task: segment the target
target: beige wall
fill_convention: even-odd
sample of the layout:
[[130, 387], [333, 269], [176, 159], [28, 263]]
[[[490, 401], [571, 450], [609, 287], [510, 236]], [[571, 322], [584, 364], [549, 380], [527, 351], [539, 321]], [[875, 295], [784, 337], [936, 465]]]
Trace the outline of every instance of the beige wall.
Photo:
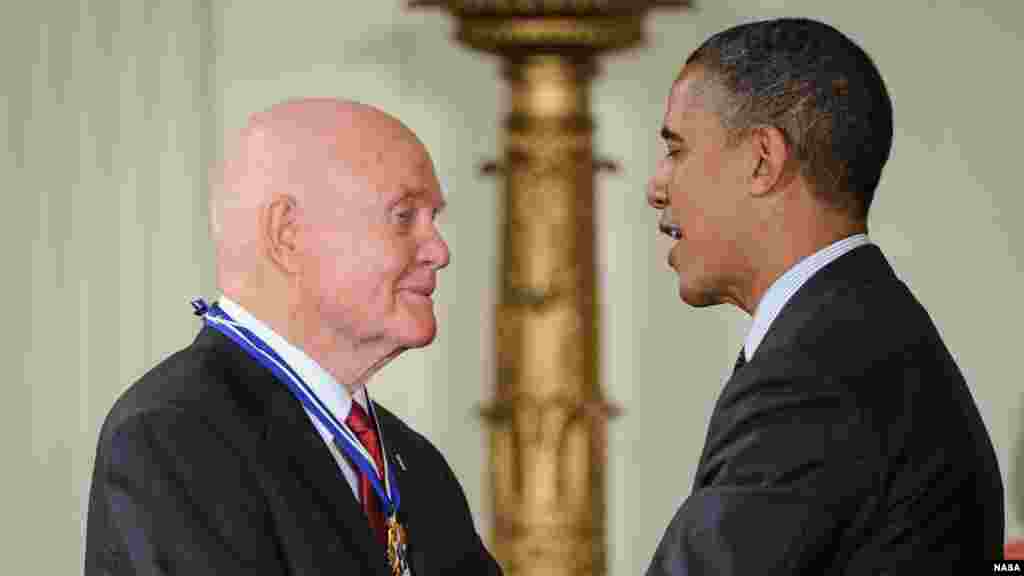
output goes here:
[[[11, 545], [2, 564], [48, 574], [79, 572], [84, 504], [98, 425], [117, 393], [160, 358], [189, 342], [197, 327], [186, 306], [193, 294], [214, 295], [205, 218], [203, 171], [224, 130], [239, 128], [248, 113], [290, 96], [339, 95], [375, 104], [405, 119], [431, 149], [451, 205], [443, 224], [454, 257], [440, 284], [442, 331], [434, 347], [403, 356], [376, 377], [370, 392], [435, 441], [456, 469], [483, 530], [489, 527], [483, 483], [484, 437], [475, 411], [492, 386], [491, 342], [497, 187], [475, 174], [478, 162], [496, 155], [501, 96], [496, 62], [452, 45], [450, 20], [434, 12], [408, 13], [398, 1], [176, 2], [96, 1], [27, 3], [0, 20], [6, 154], [0, 156], [9, 224], [1, 228], [8, 261], [9, 322], [4, 343], [16, 372], [3, 405], [0, 444], [11, 458], [5, 467], [0, 536]], [[969, 380], [996, 445], [1007, 483], [1009, 532], [1024, 535], [1015, 462], [1022, 399], [1014, 362], [1015, 330], [1024, 319], [1011, 297], [1024, 291], [1024, 233], [1017, 225], [1024, 203], [1016, 180], [1015, 146], [1024, 128], [1014, 106], [1024, 88], [1018, 61], [1024, 50], [1024, 3], [991, 1], [983, 9], [949, 1], [707, 0], [689, 14], [659, 12], [651, 21], [649, 46], [608, 59], [594, 93], [599, 152], [623, 163], [624, 173], [599, 180], [605, 388], [627, 412], [610, 426], [609, 501], [610, 574], [641, 573], [674, 509], [688, 492], [710, 409], [750, 322], [730, 308], [691, 310], [676, 299], [674, 276], [664, 267], [665, 244], [655, 238], [654, 215], [643, 202], [643, 185], [662, 148], [656, 137], [670, 81], [686, 54], [706, 35], [740, 21], [774, 15], [808, 15], [829, 21], [861, 41], [880, 66], [895, 101], [897, 136], [870, 223], [872, 235], [929, 310]]]
[[209, 21], [203, 1], [95, 0], [78, 2], [26, 2], [0, 15], [0, 93], [3, 97], [0, 118], [5, 139], [1, 161], [5, 322], [2, 339], [3, 357], [5, 397], [0, 406], [0, 442], [5, 460], [0, 478], [0, 540], [4, 541], [0, 572], [7, 574], [80, 574], [84, 513], [98, 428], [116, 395], [160, 358], [188, 343], [196, 326], [187, 298], [213, 286], [202, 197], [203, 157], [210, 144], [202, 128], [212, 110], [204, 79]]

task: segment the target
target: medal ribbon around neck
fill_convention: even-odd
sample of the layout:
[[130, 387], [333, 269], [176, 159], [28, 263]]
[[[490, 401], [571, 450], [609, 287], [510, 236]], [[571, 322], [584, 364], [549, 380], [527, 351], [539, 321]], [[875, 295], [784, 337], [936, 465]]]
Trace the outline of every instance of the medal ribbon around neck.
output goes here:
[[[384, 438], [378, 425], [377, 430], [382, 452], [383, 474], [377, 470], [372, 457], [357, 437], [345, 423], [338, 420], [304, 381], [276, 352], [253, 332], [234, 321], [216, 303], [211, 306], [201, 299], [191, 301], [196, 315], [202, 317], [206, 325], [224, 334], [283, 382], [308, 411], [330, 431], [335, 443], [359, 468], [368, 478], [384, 506], [385, 518], [396, 518], [400, 503], [400, 497], [397, 485], [393, 482], [384, 448]], [[376, 426], [377, 420], [373, 403], [367, 394], [367, 404]]]

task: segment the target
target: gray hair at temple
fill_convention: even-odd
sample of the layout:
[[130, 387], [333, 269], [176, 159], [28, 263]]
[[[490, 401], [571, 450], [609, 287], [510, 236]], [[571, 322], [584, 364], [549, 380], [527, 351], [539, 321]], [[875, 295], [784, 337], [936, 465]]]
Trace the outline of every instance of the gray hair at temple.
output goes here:
[[785, 18], [739, 25], [710, 37], [687, 59], [686, 65], [702, 66], [711, 85], [705, 87], [724, 126], [734, 142], [753, 126], [770, 125], [780, 129], [793, 149], [802, 175], [821, 200], [859, 220], [865, 219], [890, 152], [893, 134], [892, 105], [881, 75], [867, 54], [855, 43], [833, 27], [813, 20]]

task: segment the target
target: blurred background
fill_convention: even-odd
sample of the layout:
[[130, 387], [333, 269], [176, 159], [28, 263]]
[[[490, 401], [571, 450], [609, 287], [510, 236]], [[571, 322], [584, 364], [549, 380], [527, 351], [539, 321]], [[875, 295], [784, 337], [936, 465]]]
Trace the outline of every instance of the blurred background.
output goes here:
[[[240, 128], [250, 113], [292, 96], [339, 96], [374, 104], [402, 118], [429, 147], [451, 204], [441, 224], [454, 256], [439, 285], [441, 333], [431, 348], [407, 353], [374, 378], [369, 391], [437, 444], [458, 474], [483, 534], [490, 534], [484, 427], [476, 411], [491, 396], [498, 188], [495, 181], [478, 176], [478, 165], [498, 154], [502, 98], [498, 61], [454, 45], [452, 20], [438, 11], [408, 11], [400, 0], [364, 1], [43, 0], [6, 5], [0, 20], [0, 120], [7, 140], [0, 149], [6, 302], [4, 402], [0, 403], [0, 443], [3, 453], [0, 571], [7, 573], [80, 574], [88, 489], [99, 425], [118, 394], [159, 360], [188, 344], [200, 326], [188, 303], [193, 296], [217, 296], [206, 216], [206, 179], [226, 132]], [[619, 161], [622, 172], [598, 177], [600, 295], [602, 302], [602, 380], [608, 397], [626, 411], [609, 425], [608, 498], [609, 574], [642, 574], [677, 504], [688, 494], [710, 411], [749, 325], [749, 317], [733, 308], [690, 309], [677, 299], [675, 275], [664, 265], [668, 244], [656, 237], [656, 214], [645, 205], [644, 185], [663, 147], [657, 136], [670, 84], [686, 56], [708, 35], [739, 22], [781, 15], [811, 16], [833, 24], [862, 44], [880, 67], [895, 103], [896, 139], [870, 219], [870, 233], [929, 311], [969, 382], [995, 443], [1006, 485], [1008, 538], [1024, 535], [1020, 462], [1022, 389], [1015, 361], [1024, 314], [1015, 302], [1024, 292], [1022, 210], [1024, 203], [1017, 166], [1024, 129], [1019, 112], [1024, 83], [1024, 3], [945, 0], [703, 0], [691, 11], [656, 11], [649, 17], [647, 46], [606, 57], [593, 91], [597, 155]]]

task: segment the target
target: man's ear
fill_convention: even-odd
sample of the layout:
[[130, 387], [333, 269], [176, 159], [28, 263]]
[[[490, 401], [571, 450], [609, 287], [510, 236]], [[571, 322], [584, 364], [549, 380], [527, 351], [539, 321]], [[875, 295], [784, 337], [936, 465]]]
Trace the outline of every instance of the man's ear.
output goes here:
[[790, 168], [792, 151], [783, 132], [774, 126], [762, 125], [753, 127], [750, 134], [754, 155], [751, 178], [752, 186], [751, 192], [755, 196], [762, 196], [772, 191], [788, 176], [787, 172]]
[[271, 201], [261, 212], [261, 234], [266, 253], [270, 260], [280, 269], [287, 274], [293, 274], [298, 271], [298, 235], [299, 231], [298, 208], [295, 198], [289, 195], [277, 195]]

